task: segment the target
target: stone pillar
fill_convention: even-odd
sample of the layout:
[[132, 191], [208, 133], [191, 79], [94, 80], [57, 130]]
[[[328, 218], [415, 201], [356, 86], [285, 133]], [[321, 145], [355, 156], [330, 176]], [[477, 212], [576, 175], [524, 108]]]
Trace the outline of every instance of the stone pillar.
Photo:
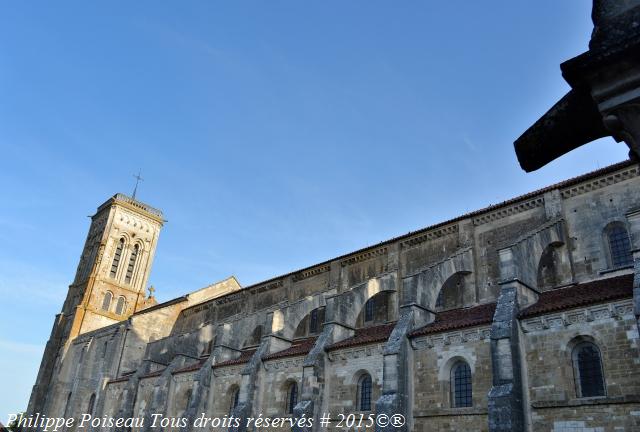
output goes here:
[[523, 431], [525, 423], [524, 418], [523, 393], [521, 375], [517, 315], [519, 310], [518, 303], [516, 282], [511, 282], [502, 285], [493, 321], [491, 332], [491, 351], [493, 375], [493, 385], [488, 395], [489, 428], [491, 432]]
[[[262, 364], [262, 357], [266, 355], [270, 352], [270, 344], [274, 339], [271, 333], [262, 337], [260, 344], [257, 349], [243, 369], [241, 373], [241, 382], [239, 391], [238, 404], [233, 411], [232, 416], [240, 419], [240, 423], [238, 427], [230, 427], [229, 432], [243, 432], [247, 430], [247, 420], [252, 414], [254, 398], [258, 388], [259, 374]], [[273, 314], [268, 314], [267, 320], [265, 328], [273, 329]]]
[[413, 352], [408, 335], [416, 326], [416, 324], [426, 320], [424, 316], [429, 313], [415, 304], [410, 304], [401, 307], [399, 319], [383, 350], [383, 383], [382, 394], [376, 403], [376, 414], [385, 414], [390, 418], [397, 414], [404, 416], [405, 422], [402, 426], [398, 427], [390, 423], [384, 427], [376, 425], [376, 432], [397, 431], [403, 432], [412, 430], [413, 422]]
[[538, 301], [538, 292], [521, 280], [526, 277], [525, 266], [526, 250], [533, 247], [529, 242], [498, 250], [501, 279], [501, 288], [491, 329], [491, 348], [493, 384], [488, 396], [488, 410], [489, 428], [490, 432], [525, 431], [528, 423], [527, 390], [524, 385], [526, 378], [523, 366], [521, 362], [523, 351], [520, 342], [520, 332], [518, 318], [519, 310]]
[[384, 414], [391, 418], [396, 414], [402, 415], [406, 421], [403, 426], [397, 427], [391, 423], [384, 427], [376, 425], [376, 432], [397, 431], [403, 432], [412, 430], [413, 422], [413, 350], [408, 336], [411, 331], [426, 324], [434, 319], [434, 314], [419, 305], [417, 297], [418, 291], [416, 287], [414, 278], [402, 279], [402, 286], [400, 290], [400, 304], [398, 320], [383, 350], [383, 383], [382, 394], [376, 402], [376, 414]]
[[[182, 416], [191, 419], [185, 427], [180, 428], [180, 432], [187, 432], [198, 429], [193, 427], [193, 420], [201, 413], [207, 412], [207, 405], [213, 384], [213, 366], [222, 355], [222, 348], [219, 346], [213, 348], [207, 360], [203, 363], [198, 371], [194, 380], [194, 387], [187, 408]], [[221, 331], [222, 326], [218, 326], [214, 332], [214, 336]]]
[[[162, 373], [155, 383], [153, 393], [147, 409], [145, 409], [144, 421], [144, 425], [140, 428], [140, 432], [150, 432], [154, 430], [151, 426], [153, 420], [151, 416], [156, 413], [166, 413], [168, 408], [168, 401], [170, 392], [172, 391], [173, 371], [183, 366], [184, 364], [184, 358], [181, 356], [176, 356], [167, 367], [162, 372]], [[136, 399], [134, 395], [132, 399], [131, 411], [135, 405]], [[135, 382], [137, 387], [139, 379]]]
[[325, 348], [337, 341], [352, 337], [356, 330], [342, 322], [346, 308], [350, 307], [338, 294], [326, 298], [325, 320], [323, 330], [312, 349], [306, 357], [303, 363], [303, 374], [300, 400], [294, 409], [294, 415], [297, 419], [314, 417], [313, 427], [300, 426], [296, 424], [292, 429], [296, 432], [309, 432], [321, 430], [318, 421], [323, 402], [325, 378], [325, 367], [326, 355]]

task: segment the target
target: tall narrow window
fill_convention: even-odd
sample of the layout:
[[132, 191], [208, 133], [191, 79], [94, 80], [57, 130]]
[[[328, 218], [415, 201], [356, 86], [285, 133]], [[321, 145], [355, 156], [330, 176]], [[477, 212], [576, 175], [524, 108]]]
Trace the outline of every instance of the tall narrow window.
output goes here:
[[185, 390], [183, 394], [182, 400], [178, 402], [181, 406], [177, 407], [179, 412], [180, 412], [180, 416], [188, 409], [190, 400], [191, 398], [193, 389], [191, 388]]
[[108, 347], [108, 341], [105, 341], [103, 344], [102, 354], [102, 358], [105, 358], [107, 353]]
[[115, 313], [118, 315], [122, 315], [124, 313], [126, 305], [126, 301], [124, 297], [122, 296], [120, 296], [117, 301]]
[[365, 304], [365, 313], [364, 320], [365, 322], [369, 322], [373, 321], [374, 318], [375, 302], [374, 298], [370, 298]]
[[458, 362], [453, 367], [451, 373], [451, 381], [452, 403], [453, 407], [472, 407], [472, 378], [469, 365], [465, 362]]
[[96, 395], [94, 394], [96, 393], [92, 394], [89, 400], [89, 401], [86, 414], [93, 415], [95, 403]]
[[318, 333], [318, 309], [313, 309], [310, 314], [309, 329], [309, 333], [312, 334]]
[[63, 417], [67, 418], [69, 415], [70, 414], [71, 406], [72, 393], [71, 391], [68, 395], [66, 402], [64, 413]]
[[297, 404], [298, 395], [298, 391], [297, 384], [294, 382], [289, 385], [287, 397], [287, 411], [285, 411], [289, 414], [293, 414], [294, 409], [296, 404]]
[[140, 245], [136, 244], [133, 249], [130, 256], [129, 262], [127, 268], [125, 279], [125, 283], [130, 284], [132, 279], [134, 269], [139, 250], [139, 246]]
[[584, 342], [577, 345], [574, 349], [572, 354], [574, 367], [574, 373], [576, 380], [576, 392], [578, 396], [582, 398], [589, 397], [605, 396], [605, 388], [601, 358], [599, 349], [596, 345], [590, 342]]
[[236, 387], [233, 391], [231, 401], [229, 414], [232, 415], [239, 402], [239, 388]]
[[102, 305], [102, 310], [107, 311], [109, 311], [111, 306], [111, 303], [113, 298], [113, 294], [109, 291], [108, 290], [105, 294]]
[[115, 278], [117, 274], [119, 264], [121, 259], [122, 253], [124, 246], [124, 239], [122, 238], [121, 237], [115, 251], [111, 269], [110, 274], [110, 278]]
[[632, 264], [633, 262], [629, 237], [626, 229], [619, 224], [615, 224], [607, 229], [607, 235], [611, 260], [611, 264], [613, 268], [625, 266]]
[[371, 409], [372, 380], [370, 375], [365, 373], [360, 378], [358, 382], [358, 409], [361, 411], [370, 411]]

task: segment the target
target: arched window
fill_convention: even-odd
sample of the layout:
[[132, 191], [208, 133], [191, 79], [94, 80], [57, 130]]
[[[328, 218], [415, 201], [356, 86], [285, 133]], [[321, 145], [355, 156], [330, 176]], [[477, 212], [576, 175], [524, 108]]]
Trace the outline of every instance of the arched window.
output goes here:
[[71, 391], [68, 395], [66, 402], [64, 413], [63, 417], [67, 418], [69, 416], [71, 407], [72, 392]]
[[614, 223], [606, 229], [606, 235], [610, 253], [611, 265], [614, 268], [630, 265], [634, 262], [633, 261], [629, 236], [626, 229], [619, 223]]
[[370, 374], [364, 373], [360, 378], [358, 382], [358, 402], [357, 406], [360, 411], [370, 411], [371, 409], [372, 380]]
[[298, 400], [298, 390], [297, 383], [294, 382], [289, 385], [287, 393], [287, 406], [286, 413], [293, 414], [293, 412]]
[[126, 305], [126, 302], [125, 297], [121, 296], [120, 296], [117, 301], [115, 312], [117, 315], [121, 315], [124, 313]]
[[176, 407], [181, 416], [188, 409], [190, 400], [192, 395], [192, 388], [188, 388], [183, 392], [182, 397], [177, 403], [178, 406]]
[[113, 296], [113, 294], [109, 291], [108, 290], [105, 294], [102, 305], [102, 310], [107, 311], [111, 310], [110, 309]]
[[309, 329], [309, 333], [312, 334], [318, 333], [319, 329], [318, 316], [318, 309], [313, 309], [310, 314]]
[[121, 238], [117, 246], [115, 251], [111, 269], [110, 274], [110, 278], [115, 278], [117, 274], [118, 267], [121, 259], [122, 253], [124, 246], [124, 238]]
[[374, 298], [370, 298], [365, 304], [365, 311], [364, 320], [365, 322], [369, 322], [373, 321], [374, 317], [375, 305], [375, 300]]
[[130, 256], [129, 262], [127, 268], [125, 279], [125, 283], [130, 284], [131, 282], [134, 269], [138, 254], [139, 250], [139, 246], [140, 245], [136, 244], [133, 249]]
[[88, 414], [93, 415], [95, 403], [96, 395], [94, 394], [96, 393], [92, 394], [89, 400], [89, 401], [86, 414]]
[[454, 407], [472, 407], [472, 379], [470, 367], [465, 361], [458, 362], [452, 367], [450, 380], [452, 405]]
[[232, 415], [239, 402], [239, 389], [240, 388], [236, 387], [232, 389], [231, 398], [231, 402], [229, 411], [230, 415]]
[[590, 342], [582, 342], [574, 348], [572, 354], [577, 396], [581, 398], [603, 396], [605, 396], [605, 386], [600, 351], [596, 345]]

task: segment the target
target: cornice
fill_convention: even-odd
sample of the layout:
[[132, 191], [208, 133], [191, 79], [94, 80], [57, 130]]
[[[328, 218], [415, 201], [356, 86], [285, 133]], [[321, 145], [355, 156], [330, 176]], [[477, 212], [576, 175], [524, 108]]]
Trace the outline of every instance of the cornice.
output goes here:
[[281, 359], [267, 360], [263, 362], [264, 367], [266, 371], [271, 372], [277, 372], [282, 370], [291, 369], [301, 369], [305, 356], [283, 358]]
[[478, 226], [504, 218], [531, 210], [540, 207], [544, 206], [544, 199], [542, 195], [540, 195], [530, 199], [507, 206], [505, 206], [489, 212], [481, 214], [473, 218], [473, 222], [474, 226]]
[[402, 242], [402, 248], [409, 248], [425, 242], [446, 236], [446, 235], [457, 234], [459, 230], [458, 222], [454, 224], [450, 225], [439, 228], [425, 232], [421, 234], [410, 238]]
[[293, 282], [297, 282], [306, 279], [310, 278], [317, 275], [325, 273], [330, 271], [330, 264], [321, 265], [305, 270], [301, 271], [297, 273], [293, 274], [292, 279]]
[[382, 356], [384, 343], [373, 343], [375, 344], [364, 345], [360, 345], [350, 348], [338, 349], [328, 352], [327, 355], [330, 361], [343, 360], [351, 360], [364, 357], [368, 357], [376, 355]]
[[631, 179], [638, 176], [639, 170], [637, 165], [633, 165], [623, 170], [586, 182], [561, 190], [561, 194], [562, 198], [569, 198], [600, 189], [607, 186]]
[[429, 335], [417, 337], [412, 340], [412, 344], [415, 349], [430, 349], [435, 347], [440, 348], [446, 346], [460, 346], [469, 343], [481, 341], [490, 339], [491, 326], [483, 326], [473, 328], [455, 331], [445, 332]]
[[375, 249], [370, 250], [348, 257], [341, 262], [341, 266], [347, 266], [381, 256], [386, 254], [388, 250], [386, 246]]
[[581, 308], [574, 309], [566, 312], [548, 314], [528, 319], [521, 320], [522, 328], [524, 333], [543, 331], [556, 328], [564, 328], [596, 321], [600, 321], [608, 319], [620, 320], [625, 318], [634, 316], [633, 307], [633, 301], [630, 299], [620, 302], [608, 303]]

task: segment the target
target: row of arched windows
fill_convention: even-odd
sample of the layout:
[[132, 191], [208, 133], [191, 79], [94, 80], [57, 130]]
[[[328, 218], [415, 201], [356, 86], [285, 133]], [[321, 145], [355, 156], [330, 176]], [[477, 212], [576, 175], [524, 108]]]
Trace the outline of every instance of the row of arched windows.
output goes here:
[[[584, 341], [577, 344], [572, 351], [572, 357], [576, 386], [576, 393], [579, 398], [605, 396], [606, 392], [600, 351], [594, 343], [588, 341]], [[472, 377], [471, 369], [468, 363], [463, 360], [458, 360], [453, 365], [450, 372], [450, 390], [451, 406], [454, 408], [473, 407]], [[370, 374], [365, 372], [360, 375], [357, 382], [357, 389], [355, 397], [356, 406], [359, 411], [372, 411], [372, 378]], [[298, 401], [298, 386], [296, 382], [291, 382], [287, 387], [285, 410], [286, 414], [292, 414]], [[231, 400], [229, 411], [231, 415], [239, 403], [239, 389], [236, 385], [231, 391]], [[87, 413], [93, 413], [96, 397], [93, 393], [88, 401]], [[65, 417], [68, 412], [72, 394], [69, 393], [65, 410]], [[190, 389], [185, 399], [187, 403], [191, 395]]]
[[[596, 344], [589, 341], [584, 341], [577, 344], [572, 351], [572, 364], [575, 378], [576, 394], [577, 398], [600, 397], [606, 395], [604, 375], [600, 351]], [[471, 370], [468, 364], [464, 361], [460, 360], [455, 363], [451, 369], [450, 376], [450, 388], [451, 406], [456, 408], [473, 406], [472, 377]], [[362, 392], [367, 386], [360, 386]], [[361, 404], [360, 409], [365, 411]]]
[[[357, 391], [355, 396], [357, 409], [361, 411], [370, 411], [372, 406], [372, 380], [371, 375], [367, 373], [364, 373], [358, 378]], [[295, 406], [298, 402], [298, 386], [296, 382], [290, 382], [286, 389], [285, 414], [293, 414]], [[239, 388], [235, 387], [231, 393], [231, 401], [229, 409], [230, 415], [238, 405], [239, 393]]]
[[[118, 272], [125, 248], [125, 238], [120, 238], [115, 250], [110, 272], [110, 277], [114, 279], [118, 276]], [[127, 265], [124, 281], [127, 284], [131, 284], [135, 268], [140, 251], [140, 245], [136, 243], [132, 248]]]
[[[111, 307], [114, 295], [111, 291], [107, 291], [104, 296], [102, 306], [102, 310], [109, 312], [111, 311]], [[126, 310], [126, 298], [123, 296], [119, 296], [116, 303], [115, 310], [115, 314], [119, 315], [123, 315]]]

